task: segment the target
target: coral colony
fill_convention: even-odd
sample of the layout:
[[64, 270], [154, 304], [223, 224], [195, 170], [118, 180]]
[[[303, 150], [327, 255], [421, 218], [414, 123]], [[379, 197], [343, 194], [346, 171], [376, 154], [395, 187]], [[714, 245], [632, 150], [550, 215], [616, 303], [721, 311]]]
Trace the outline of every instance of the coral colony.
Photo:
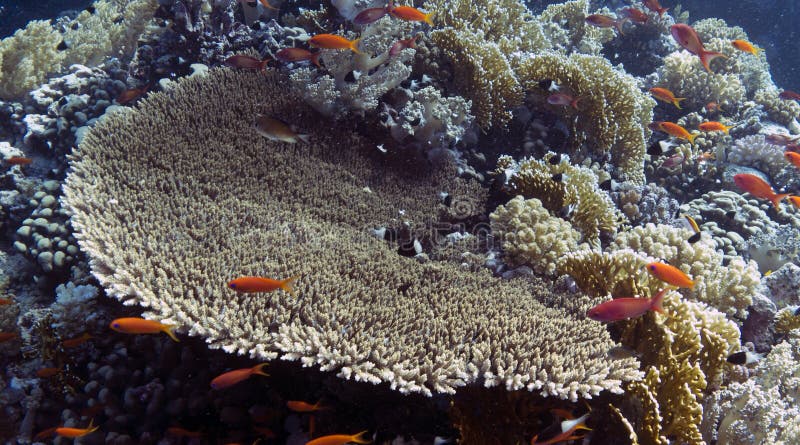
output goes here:
[[800, 95], [773, 84], [766, 52], [741, 28], [718, 19], [694, 21], [672, 1], [613, 1], [595, 11], [586, 0], [565, 1], [534, 15], [520, 0], [431, 0], [413, 3], [346, 0], [309, 4], [283, 1], [99, 0], [84, 10], [30, 23], [0, 42], [0, 223], [4, 241], [0, 256], [0, 442], [111, 444], [550, 444], [800, 444], [800, 413], [794, 381], [800, 370], [800, 195]]

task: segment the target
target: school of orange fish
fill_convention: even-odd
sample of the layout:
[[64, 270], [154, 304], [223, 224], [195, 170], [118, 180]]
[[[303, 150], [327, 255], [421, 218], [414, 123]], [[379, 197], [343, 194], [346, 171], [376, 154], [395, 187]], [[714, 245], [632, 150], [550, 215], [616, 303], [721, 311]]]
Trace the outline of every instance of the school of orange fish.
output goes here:
[[[638, 297], [618, 298], [602, 303], [588, 310], [587, 318], [603, 322], [612, 322], [639, 317], [650, 311], [663, 313], [662, 300], [670, 288], [693, 288], [694, 280], [676, 267], [659, 261], [646, 264], [646, 271], [669, 286], [649, 298]], [[367, 444], [366, 431], [353, 434], [335, 434], [314, 438], [314, 412], [329, 409], [318, 402], [313, 405], [303, 401], [287, 401], [287, 408], [293, 412], [311, 414], [309, 421], [310, 440], [305, 445], [343, 445], [348, 443]], [[433, 27], [433, 12], [425, 13], [413, 7], [396, 5], [390, 0], [385, 7], [365, 9], [355, 16], [353, 24], [368, 25], [387, 15], [402, 20], [426, 23]], [[795, 207], [800, 207], [800, 197], [774, 191], [768, 183], [756, 175], [744, 173], [734, 175], [734, 182], [741, 189], [760, 199], [767, 199], [779, 210], [781, 201], [787, 197]], [[264, 293], [279, 290], [295, 295], [291, 285], [298, 277], [279, 279], [255, 276], [242, 276], [227, 283], [228, 288], [239, 293]], [[700, 38], [690, 25], [676, 24], [670, 27], [671, 35], [680, 46], [698, 57], [704, 69], [711, 72], [710, 62], [718, 57], [727, 58], [724, 54], [706, 50]], [[547, 445], [583, 438], [581, 431], [591, 430], [586, 425], [590, 412], [578, 417], [562, 410], [553, 410], [555, 416], [563, 418], [559, 433], [544, 441], [538, 441], [538, 435], [531, 438], [530, 445]], [[174, 341], [179, 341], [173, 330], [176, 326], [138, 317], [114, 319], [109, 326], [114, 331], [126, 334], [166, 334]], [[309, 135], [298, 134], [287, 124], [273, 117], [258, 115], [254, 122], [255, 131], [270, 139], [289, 143], [306, 142]], [[634, 7], [626, 7], [619, 12], [617, 18], [598, 14], [588, 15], [585, 23], [602, 28], [613, 28], [623, 36], [625, 23], [644, 24], [649, 20], [648, 14]], [[223, 390], [257, 375], [268, 376], [264, 371], [265, 362], [252, 367], [227, 371], [210, 381], [211, 390]], [[308, 42], [312, 48], [346, 50], [359, 54], [359, 38], [349, 40], [336, 34], [316, 34]], [[86, 428], [58, 426], [40, 432], [34, 439], [39, 440], [54, 436], [76, 438], [88, 435], [100, 429], [92, 419]], [[280, 62], [308, 61], [322, 70], [319, 58], [322, 52], [312, 52], [303, 48], [284, 48], [276, 52], [275, 57]], [[768, 142], [786, 147], [785, 159], [800, 169], [800, 146], [797, 137], [776, 134], [767, 136]], [[650, 128], [693, 144], [696, 136], [677, 123], [658, 121], [650, 124]], [[230, 57], [224, 63], [235, 68], [263, 71], [271, 60], [238, 54]], [[580, 113], [580, 98], [560, 92], [548, 95], [547, 102], [552, 105], [568, 106]], [[648, 90], [654, 98], [681, 109], [680, 102], [686, 99], [677, 97], [668, 88], [654, 87]], [[127, 90], [117, 96], [116, 101], [122, 105], [132, 103], [146, 94], [150, 85]], [[710, 121], [699, 124], [698, 129], [703, 132], [728, 132], [735, 125], [726, 125], [720, 122]], [[394, 42], [388, 50], [391, 57], [406, 48], [415, 48], [416, 36]], [[203, 437], [202, 431], [190, 431], [177, 426], [166, 429], [168, 435], [178, 437]], [[756, 55], [762, 50], [743, 40], [732, 40], [731, 45], [738, 50]], [[78, 347], [93, 337], [85, 333], [78, 337], [62, 341], [62, 346], [67, 349]], [[644, 7], [660, 16], [669, 9], [661, 6], [658, 0], [643, 0]], [[732, 362], [750, 363], [758, 359], [754, 353], [737, 353], [728, 358]], [[4, 160], [7, 165], [21, 167], [31, 164], [34, 160], [24, 157], [11, 157]], [[701, 238], [700, 229], [691, 217], [683, 215], [695, 234], [688, 241], [695, 242]], [[49, 378], [61, 372], [61, 368], [43, 368], [35, 372], [40, 378]], [[800, 100], [800, 93], [785, 91], [779, 94], [782, 100]], [[14, 332], [0, 332], [0, 343], [12, 340], [19, 336]], [[255, 427], [264, 439], [275, 438], [274, 434], [267, 428]], [[717, 103], [710, 102], [705, 110], [715, 113], [721, 111]], [[15, 304], [12, 298], [0, 298], [0, 306]], [[258, 0], [265, 8], [274, 9], [266, 0]]]

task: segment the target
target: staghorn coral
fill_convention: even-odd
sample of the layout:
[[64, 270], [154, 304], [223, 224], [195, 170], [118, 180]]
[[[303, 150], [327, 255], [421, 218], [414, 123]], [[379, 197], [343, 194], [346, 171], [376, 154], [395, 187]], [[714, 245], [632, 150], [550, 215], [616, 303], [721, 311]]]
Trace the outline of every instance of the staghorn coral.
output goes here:
[[657, 259], [677, 267], [692, 277], [695, 283], [694, 288], [685, 294], [689, 298], [706, 303], [731, 316], [746, 318], [747, 308], [752, 301], [752, 295], [756, 293], [761, 276], [754, 261], [747, 262], [739, 257], [732, 257], [727, 265], [723, 265], [723, 255], [715, 250], [715, 243], [707, 237], [702, 237], [697, 243], [689, 243], [687, 239], [691, 234], [690, 230], [664, 225], [647, 224], [618, 234], [612, 249], [630, 248], [653, 259], [647, 262]]
[[[211, 347], [265, 359], [282, 358], [336, 373], [341, 378], [387, 384], [400, 392], [447, 393], [474, 382], [574, 400], [608, 391], [619, 392], [623, 382], [639, 378], [636, 359], [611, 359], [604, 352], [615, 345], [602, 325], [583, 319], [592, 301], [553, 294], [541, 283], [493, 278], [486, 269], [472, 274], [451, 263], [419, 262], [399, 255], [391, 245], [372, 236], [369, 228], [405, 223], [421, 227], [435, 219], [443, 189], [478, 186], [458, 183], [451, 169], [397, 169], [375, 154], [374, 143], [335, 125], [327, 126], [286, 87], [286, 79], [269, 70], [265, 75], [221, 69], [181, 81], [168, 93], [153, 93], [130, 112], [113, 114], [88, 134], [73, 158], [63, 198], [81, 247], [90, 257], [93, 274], [110, 295], [128, 304], [148, 307], [145, 317], [177, 323], [193, 335], [203, 336]], [[259, 112], [300, 123], [313, 122], [309, 144], [283, 144], [262, 138], [241, 119]], [[223, 284], [232, 277], [251, 274], [278, 277], [299, 275], [294, 297], [283, 293], [245, 295], [233, 293]], [[170, 151], [152, 151], [152, 146], [171, 146]]]
[[664, 306], [668, 316], [655, 315], [650, 313], [636, 320], [626, 322], [622, 334], [622, 342], [642, 354], [642, 362], [647, 365], [645, 379], [628, 385], [629, 399], [624, 410], [627, 419], [637, 426], [637, 441], [642, 444], [657, 444], [682, 443], [702, 443], [699, 426], [703, 413], [701, 402], [719, 383], [726, 364], [725, 359], [730, 352], [739, 346], [739, 331], [736, 325], [719, 312], [701, 303], [684, 300], [673, 290], [665, 295]]
[[[130, 55], [135, 48], [137, 39], [143, 33], [157, 6], [156, 0], [125, 1], [121, 0], [99, 0], [94, 3], [94, 12], [83, 11], [61, 31], [55, 28], [45, 21], [31, 21], [25, 29], [18, 31], [12, 36], [0, 41], [0, 98], [18, 98], [44, 81], [47, 74], [57, 72], [66, 67], [74, 64], [95, 65], [110, 56]], [[66, 46], [66, 50], [60, 51], [56, 47], [63, 41]]]
[[794, 336], [773, 348], [767, 357], [761, 360], [755, 371], [756, 375], [741, 383], [735, 382], [718, 392], [711, 395], [705, 402], [702, 426], [703, 437], [707, 442], [721, 445], [800, 444], [800, 408], [798, 408], [798, 399], [800, 384], [800, 354], [797, 349], [800, 345], [798, 337]]
[[521, 196], [517, 196], [506, 204], [498, 207], [490, 216], [493, 236], [499, 240], [504, 253], [512, 266], [523, 264], [530, 265], [534, 271], [541, 274], [554, 275], [559, 258], [566, 254], [587, 248], [587, 244], [579, 245], [581, 234], [566, 221], [551, 215], [538, 199], [525, 199]]
[[647, 124], [652, 121], [654, 100], [641, 92], [634, 78], [617, 70], [604, 58], [579, 54], [564, 56], [550, 51], [528, 57], [516, 59], [514, 69], [526, 91], [532, 91], [542, 79], [550, 79], [582, 99], [577, 116], [569, 120], [571, 149], [578, 152], [584, 144], [597, 156], [603, 158], [609, 153], [620, 178], [637, 183], [644, 183], [643, 167], [647, 140], [650, 134]]
[[[562, 156], [557, 164], [549, 163], [554, 154], [550, 153], [545, 156], [544, 160], [526, 159], [518, 163], [508, 156], [501, 156], [498, 160], [498, 166], [495, 173], [505, 175], [510, 191], [528, 198], [538, 198], [542, 203], [543, 207], [553, 213], [558, 214], [565, 208], [571, 209], [571, 222], [574, 228], [580, 231], [583, 236], [582, 241], [587, 242], [595, 247], [599, 247], [600, 232], [615, 233], [622, 217], [607, 194], [599, 188], [597, 175], [589, 168], [571, 165], [567, 156]], [[554, 175], [561, 175], [561, 180], [553, 180]]]
[[387, 16], [365, 28], [361, 35], [359, 46], [361, 54], [340, 50], [324, 50], [320, 59], [328, 72], [322, 72], [314, 67], [301, 67], [291, 71], [290, 76], [292, 85], [303, 97], [307, 103], [326, 116], [339, 118], [351, 112], [361, 113], [377, 108], [380, 97], [399, 85], [403, 81], [408, 78], [412, 71], [410, 64], [416, 51], [412, 48], [407, 48], [391, 58], [389, 50], [393, 43], [399, 39], [406, 38], [412, 27], [409, 22], [394, 20]]

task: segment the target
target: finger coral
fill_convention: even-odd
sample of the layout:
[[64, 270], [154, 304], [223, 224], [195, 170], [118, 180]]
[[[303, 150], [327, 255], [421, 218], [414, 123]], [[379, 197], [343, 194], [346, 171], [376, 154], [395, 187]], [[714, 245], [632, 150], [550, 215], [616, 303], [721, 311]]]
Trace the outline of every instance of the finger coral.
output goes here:
[[[347, 379], [387, 384], [400, 392], [449, 393], [470, 383], [533, 391], [542, 395], [574, 400], [607, 391], [620, 392], [623, 383], [640, 377], [637, 360], [610, 358], [606, 352], [615, 345], [604, 326], [583, 317], [592, 301], [553, 294], [544, 284], [520, 279], [502, 281], [486, 270], [470, 272], [448, 262], [421, 262], [397, 254], [397, 246], [372, 236], [372, 228], [405, 224], [422, 229], [435, 224], [442, 191], [472, 187], [476, 194], [483, 193], [476, 185], [455, 177], [453, 168], [394, 168], [375, 152], [374, 143], [341, 126], [326, 123], [286, 87], [288, 80], [271, 70], [264, 74], [219, 69], [178, 82], [168, 93], [153, 93], [128, 112], [112, 114], [88, 133], [72, 160], [62, 199], [71, 216], [76, 238], [90, 259], [93, 274], [112, 298], [147, 308], [146, 317], [177, 324], [192, 335], [203, 336], [211, 347], [265, 359], [297, 360]], [[296, 276], [295, 297], [283, 293], [237, 294], [224, 286], [228, 280], [240, 275]], [[310, 143], [286, 144], [262, 138], [250, 127], [249, 118], [257, 113], [277, 116], [309, 133]]]
[[[557, 261], [565, 254], [579, 250], [580, 233], [573, 229], [569, 222], [551, 215], [538, 199], [525, 199], [520, 195], [505, 204], [498, 207], [490, 216], [493, 236], [500, 242], [504, 253], [512, 265], [529, 264], [537, 273], [551, 275], [555, 274]], [[585, 249], [589, 246], [583, 244], [580, 249]]]
[[653, 119], [654, 100], [642, 93], [633, 77], [615, 69], [606, 59], [596, 56], [573, 54], [565, 56], [551, 51], [516, 60], [514, 68], [526, 92], [534, 90], [540, 81], [547, 79], [551, 80], [580, 99], [577, 115], [569, 120], [571, 149], [577, 151], [586, 144], [595, 155], [602, 158], [609, 153], [613, 163], [619, 170], [619, 177], [638, 183], [644, 183], [644, 160], [647, 140], [650, 134], [647, 126]]

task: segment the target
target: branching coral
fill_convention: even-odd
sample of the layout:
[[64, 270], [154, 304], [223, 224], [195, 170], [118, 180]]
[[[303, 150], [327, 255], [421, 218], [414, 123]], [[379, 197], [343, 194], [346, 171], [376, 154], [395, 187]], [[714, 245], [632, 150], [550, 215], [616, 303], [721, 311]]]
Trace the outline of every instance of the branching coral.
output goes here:
[[[501, 281], [484, 270], [472, 274], [451, 263], [421, 262], [399, 255], [391, 245], [371, 235], [369, 228], [406, 222], [417, 228], [436, 221], [441, 192], [460, 187], [478, 187], [455, 178], [452, 169], [402, 169], [390, 167], [374, 150], [374, 143], [336, 125], [326, 125], [286, 87], [287, 80], [274, 72], [262, 74], [223, 69], [180, 81], [169, 93], [152, 94], [130, 112], [113, 114], [87, 134], [70, 167], [63, 198], [81, 247], [90, 256], [93, 274], [112, 297], [149, 308], [145, 316], [177, 324], [206, 339], [211, 346], [264, 359], [279, 357], [333, 372], [343, 378], [376, 383], [385, 382], [401, 392], [446, 393], [475, 382], [575, 400], [608, 391], [620, 392], [622, 383], [640, 377], [636, 359], [612, 359], [605, 353], [614, 346], [604, 326], [583, 318], [589, 302], [563, 296], [560, 304], [543, 305], [539, 300], [556, 298], [545, 285], [522, 280]], [[285, 144], [260, 137], [242, 118], [259, 113], [277, 116], [311, 133], [309, 144]], [[281, 292], [266, 294], [235, 294], [224, 283], [237, 275], [298, 276], [294, 297]], [[173, 150], [151, 150], [155, 146], [171, 146]]]
[[664, 304], [668, 317], [650, 314], [628, 323], [623, 329], [622, 342], [642, 353], [642, 362], [648, 365], [644, 381], [631, 383], [628, 388], [638, 403], [631, 403], [635, 408], [628, 409], [626, 416], [629, 420], [636, 419], [638, 442], [644, 444], [669, 444], [672, 439], [679, 443], [698, 443], [702, 441], [699, 426], [703, 413], [701, 402], [709, 390], [709, 385], [716, 386], [726, 365], [725, 358], [739, 343], [739, 331], [735, 324], [726, 319], [725, 315], [703, 304], [684, 300], [676, 292], [667, 292]]
[[702, 427], [704, 439], [709, 443], [725, 445], [791, 444], [800, 443], [800, 410], [798, 406], [800, 382], [800, 355], [798, 351], [799, 342], [796, 336], [774, 347], [767, 357], [762, 360], [755, 371], [756, 375], [743, 383], [732, 383], [722, 390], [710, 396], [705, 404]]
[[756, 134], [737, 139], [728, 151], [728, 161], [737, 164], [745, 166], [752, 167], [767, 173], [773, 178], [777, 177], [785, 167], [791, 167], [784, 158], [784, 148], [765, 141], [765, 136], [761, 134]]
[[645, 182], [643, 168], [647, 139], [650, 133], [646, 125], [652, 121], [652, 110], [655, 104], [654, 100], [641, 92], [634, 78], [617, 70], [605, 59], [601, 57], [576, 54], [565, 56], [554, 53], [543, 53], [515, 60], [515, 70], [525, 90], [533, 91], [541, 80], [551, 79], [580, 99], [579, 108], [575, 117], [569, 121], [572, 149], [577, 151], [584, 145], [601, 158], [610, 153], [613, 163], [619, 170], [619, 177], [639, 183]]
[[[567, 207], [572, 210], [570, 216], [573, 227], [582, 233], [583, 240], [598, 248], [600, 232], [614, 233], [622, 217], [607, 194], [599, 188], [597, 176], [589, 168], [570, 165], [568, 156], [563, 156], [558, 163], [550, 163], [553, 154], [548, 154], [544, 160], [528, 159], [518, 163], [508, 156], [500, 156], [496, 173], [505, 175], [511, 192], [529, 198], [538, 198], [545, 209], [557, 214]], [[561, 179], [553, 179], [559, 175]]]
[[705, 237], [695, 243], [689, 243], [687, 239], [690, 234], [689, 230], [663, 225], [648, 224], [619, 234], [614, 242], [615, 248], [629, 248], [641, 253], [668, 263], [679, 268], [692, 277], [695, 283], [694, 287], [686, 296], [710, 305], [732, 316], [746, 317], [746, 311], [760, 282], [760, 274], [754, 261], [747, 262], [739, 257], [733, 257], [727, 265], [723, 265], [723, 256], [715, 250], [713, 241]]
[[[66, 66], [74, 64], [97, 64], [105, 57], [129, 54], [135, 49], [136, 41], [158, 5], [155, 0], [138, 0], [131, 2], [119, 0], [98, 0], [94, 5], [94, 12], [82, 11], [62, 33], [52, 27], [47, 21], [31, 21], [26, 28], [0, 42], [0, 97], [17, 98], [44, 81], [47, 74], [57, 72]], [[64, 51], [56, 49], [63, 40], [65, 47]]]
[[[536, 273], [554, 275], [558, 260], [565, 254], [579, 250], [579, 243], [581, 236], [568, 222], [551, 215], [538, 199], [525, 199], [521, 196], [517, 196], [505, 205], [501, 205], [490, 215], [492, 231], [512, 265], [526, 264], [531, 266]], [[584, 244], [580, 248], [585, 250], [588, 246]]]
[[600, 28], [589, 25], [585, 20], [589, 13], [589, 0], [572, 0], [561, 3], [551, 4], [537, 17], [542, 28], [549, 41], [551, 49], [564, 53], [575, 52], [594, 55], [599, 55], [605, 43], [615, 38], [616, 32], [609, 28]]
[[377, 108], [379, 98], [408, 78], [412, 70], [410, 63], [413, 58], [415, 50], [411, 48], [405, 48], [398, 55], [390, 56], [389, 49], [399, 39], [407, 38], [412, 26], [407, 22], [393, 20], [388, 16], [365, 28], [359, 44], [360, 54], [339, 50], [324, 50], [320, 59], [328, 71], [323, 73], [312, 67], [303, 67], [293, 70], [290, 75], [293, 86], [311, 106], [326, 116], [341, 117], [352, 111], [361, 113]]
[[390, 133], [395, 140], [402, 142], [409, 138], [432, 147], [445, 147], [457, 142], [464, 136], [465, 128], [471, 124], [473, 117], [470, 113], [471, 103], [460, 96], [450, 97], [442, 97], [440, 92], [434, 87], [428, 86], [409, 93], [413, 96], [406, 102], [399, 106], [395, 118], [392, 114], [386, 113], [384, 125], [390, 128]]
[[597, 296], [628, 297], [651, 295], [657, 290], [658, 283], [653, 282], [648, 275], [642, 273], [647, 263], [646, 258], [629, 249], [623, 249], [610, 252], [590, 251], [574, 252], [564, 255], [558, 263], [558, 274], [567, 274], [571, 276], [582, 291], [590, 295]]

